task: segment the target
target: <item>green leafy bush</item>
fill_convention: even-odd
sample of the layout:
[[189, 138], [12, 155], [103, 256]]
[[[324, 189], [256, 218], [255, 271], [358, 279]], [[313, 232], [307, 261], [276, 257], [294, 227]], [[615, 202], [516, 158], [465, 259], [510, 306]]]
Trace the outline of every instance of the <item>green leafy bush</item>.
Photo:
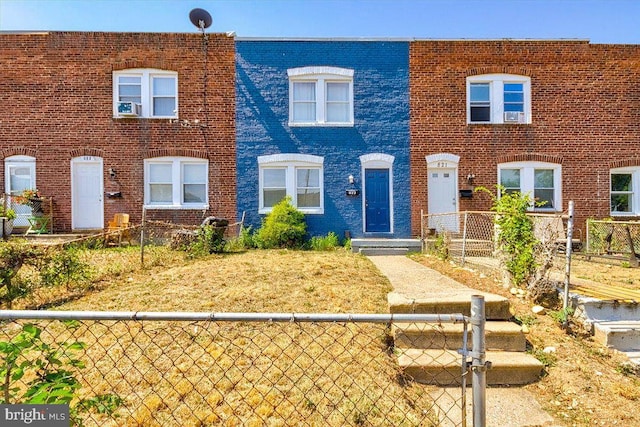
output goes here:
[[310, 245], [311, 249], [317, 251], [324, 251], [333, 250], [340, 246], [339, 238], [335, 232], [330, 232], [325, 236], [315, 236], [311, 238]]
[[71, 285], [78, 285], [90, 282], [92, 274], [91, 270], [87, 264], [81, 261], [80, 256], [81, 249], [74, 247], [70, 247], [64, 250], [59, 250], [50, 255], [40, 270], [40, 275], [44, 285], [51, 286], [64, 285], [68, 287]]
[[280, 202], [274, 206], [271, 212], [264, 219], [261, 227], [253, 237], [258, 248], [264, 249], [279, 248], [289, 248], [294, 249], [301, 248], [305, 242], [307, 231], [307, 226], [304, 218], [304, 214], [298, 210], [292, 205], [290, 197], [286, 197]]
[[189, 247], [189, 254], [194, 257], [223, 252], [225, 247], [224, 232], [225, 228], [208, 225], [204, 225], [198, 232], [195, 240]]

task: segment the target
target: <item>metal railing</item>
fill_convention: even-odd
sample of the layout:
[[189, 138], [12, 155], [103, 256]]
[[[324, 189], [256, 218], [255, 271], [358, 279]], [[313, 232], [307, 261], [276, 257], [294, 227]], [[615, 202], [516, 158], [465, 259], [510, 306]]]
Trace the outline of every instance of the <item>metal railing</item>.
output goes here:
[[[466, 425], [465, 386], [469, 369], [474, 373], [474, 426], [483, 426], [484, 397], [484, 300], [475, 296], [471, 319], [462, 315], [378, 314], [207, 313], [0, 311], [0, 353], [10, 348], [22, 348], [15, 360], [3, 356], [1, 401], [5, 403], [23, 403], [18, 398], [43, 372], [27, 372], [42, 360], [44, 351], [55, 351], [63, 370], [78, 381], [79, 387], [70, 405], [78, 423], [86, 426], [147, 425], [177, 426], [192, 425], [387, 425], [400, 426], [435, 425]], [[432, 385], [419, 384], [397, 364], [403, 349], [396, 347], [390, 333], [399, 324], [414, 324], [436, 335], [444, 333], [439, 325], [450, 322], [474, 327], [474, 347], [467, 351], [466, 333], [459, 344], [457, 378], [460, 388], [438, 387], [441, 373], [425, 369], [421, 381]], [[441, 371], [451, 372], [450, 361], [434, 356], [431, 365], [441, 364]], [[24, 346], [25, 335], [36, 336], [44, 346]], [[22, 375], [14, 377], [8, 364], [21, 367]], [[75, 362], [65, 364], [63, 356], [71, 353]], [[446, 407], [439, 400], [455, 401]]]

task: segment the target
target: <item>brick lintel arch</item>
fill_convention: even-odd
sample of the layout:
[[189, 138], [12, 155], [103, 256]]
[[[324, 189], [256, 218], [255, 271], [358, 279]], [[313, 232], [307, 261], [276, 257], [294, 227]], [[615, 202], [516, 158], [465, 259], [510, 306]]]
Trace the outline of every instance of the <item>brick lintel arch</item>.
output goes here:
[[37, 157], [37, 150], [31, 148], [25, 147], [11, 147], [6, 149], [2, 150], [2, 154], [3, 158], [5, 158], [16, 155], [20, 155], [29, 156], [35, 158]]
[[613, 161], [609, 163], [609, 168], [611, 169], [625, 167], [629, 167], [640, 166], [640, 157], [630, 157], [632, 158], [621, 159]]
[[543, 162], [548, 163], [563, 164], [563, 157], [558, 155], [545, 154], [541, 153], [521, 153], [519, 154], [514, 154], [498, 156], [496, 160], [498, 164], [504, 163], [529, 161], [536, 162]]
[[95, 148], [82, 147], [82, 148], [75, 149], [71, 151], [71, 158], [74, 158], [84, 156], [104, 157], [104, 150]]
[[130, 69], [152, 69], [167, 70], [171, 69], [165, 62], [164, 60], [156, 59], [152, 60], [131, 60], [123, 61], [112, 64], [112, 71], [120, 71]]
[[168, 157], [186, 157], [206, 159], [210, 159], [209, 153], [205, 151], [193, 149], [175, 148], [164, 148], [162, 149], [154, 149], [148, 150], [143, 153], [145, 158]]
[[506, 65], [502, 66], [490, 65], [492, 66], [487, 66], [472, 68], [467, 71], [466, 77], [476, 76], [480, 75], [491, 74], [504, 74], [519, 75], [531, 77], [532, 75], [532, 70], [526, 67], [520, 66], [512, 66]]

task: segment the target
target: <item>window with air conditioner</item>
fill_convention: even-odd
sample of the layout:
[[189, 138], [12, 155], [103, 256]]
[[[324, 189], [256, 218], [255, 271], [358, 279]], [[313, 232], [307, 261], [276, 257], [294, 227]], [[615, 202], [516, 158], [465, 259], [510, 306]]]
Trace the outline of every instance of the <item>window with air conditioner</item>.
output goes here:
[[526, 124], [531, 123], [531, 93], [530, 77], [506, 74], [488, 74], [482, 75], [467, 77], [467, 123], [472, 124]]
[[153, 69], [127, 69], [113, 72], [113, 99], [114, 103], [113, 114], [115, 118], [137, 117], [148, 118], [178, 118], [178, 77], [176, 72]]

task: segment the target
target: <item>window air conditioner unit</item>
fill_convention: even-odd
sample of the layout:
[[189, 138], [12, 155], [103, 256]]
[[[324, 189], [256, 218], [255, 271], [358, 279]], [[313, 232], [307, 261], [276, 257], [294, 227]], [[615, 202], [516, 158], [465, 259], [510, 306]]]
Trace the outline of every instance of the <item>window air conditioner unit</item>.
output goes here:
[[118, 116], [125, 116], [136, 117], [141, 115], [141, 104], [132, 102], [118, 102], [117, 105]]
[[509, 111], [511, 112], [504, 112], [504, 122], [507, 123], [521, 123], [519, 124], [525, 123], [525, 113], [523, 112]]

